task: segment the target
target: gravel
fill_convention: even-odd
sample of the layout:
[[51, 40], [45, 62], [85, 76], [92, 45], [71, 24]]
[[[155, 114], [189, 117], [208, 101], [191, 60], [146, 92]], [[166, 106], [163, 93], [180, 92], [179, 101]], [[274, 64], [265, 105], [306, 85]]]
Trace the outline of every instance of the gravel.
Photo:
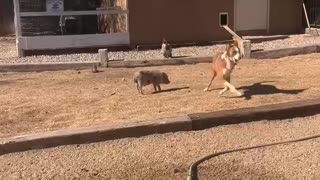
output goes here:
[[[1, 51], [0, 63], [48, 63], [71, 62], [84, 62], [99, 61], [98, 54], [96, 53], [88, 53], [74, 54], [50, 56], [35, 56], [20, 58], [16, 57], [15, 41], [14, 37], [0, 37], [0, 53]], [[320, 37], [312, 37], [304, 34], [302, 35], [292, 35], [285, 39], [281, 39], [270, 41], [265, 41], [261, 43], [252, 43], [252, 50], [267, 50], [300, 46], [311, 45], [319, 43]], [[192, 57], [199, 56], [211, 56], [216, 51], [224, 50], [224, 45], [218, 45], [206, 46], [202, 46], [182, 47], [173, 49], [173, 56], [188, 56]], [[161, 54], [159, 49], [155, 50], [139, 51], [124, 51], [110, 52], [109, 55], [110, 60], [121, 60], [144, 59], [156, 59], [163, 58]]]
[[[42, 150], [35, 150], [26, 152], [9, 154], [0, 156], [0, 179], [87, 179], [166, 179], [186, 179], [189, 167], [195, 161], [202, 157], [215, 152], [258, 145], [291, 140], [320, 134], [319, 122], [320, 115], [279, 121], [264, 121], [225, 126], [200, 131], [171, 133], [160, 135], [153, 135], [140, 138], [130, 138], [93, 144], [64, 146]], [[199, 166], [199, 174], [200, 180], [205, 179], [316, 179], [320, 176], [320, 150], [320, 139], [314, 139], [307, 141], [258, 149], [237, 153], [229, 154], [208, 160]]]

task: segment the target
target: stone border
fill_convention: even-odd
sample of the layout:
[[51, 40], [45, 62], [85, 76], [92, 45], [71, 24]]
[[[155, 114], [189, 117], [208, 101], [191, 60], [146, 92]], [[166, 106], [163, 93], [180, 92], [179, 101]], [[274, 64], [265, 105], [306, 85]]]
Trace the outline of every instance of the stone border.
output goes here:
[[[173, 58], [168, 59], [148, 60], [134, 60], [112, 61], [108, 61], [106, 66], [109, 68], [121, 68], [144, 67], [153, 66], [174, 65], [191, 64], [204, 63], [208, 63], [212, 62], [212, 58], [211, 56], [209, 57], [195, 57]], [[318, 45], [312, 45], [310, 46], [304, 46], [292, 48], [288, 48], [271, 50], [251, 52], [250, 55], [250, 59], [275, 59], [290, 56], [306, 54], [316, 53], [320, 52], [320, 46]]]
[[270, 120], [287, 119], [297, 117], [311, 116], [320, 113], [320, 98], [316, 99], [313, 99], [262, 106], [218, 111], [210, 113], [196, 113], [174, 118], [170, 118], [126, 124], [111, 127], [109, 126], [101, 126], [73, 129], [66, 129], [16, 137], [0, 139], [0, 155], [16, 152], [26, 151], [28, 150], [55, 147], [63, 145], [78, 144], [98, 142], [123, 138], [134, 137], [139, 137], [154, 134], [160, 134], [172, 132], [183, 131], [201, 130], [218, 126], [264, 120]]
[[251, 58], [258, 59], [275, 59], [284, 57], [289, 56], [299, 55], [306, 54], [316, 53], [320, 52], [320, 45], [312, 45], [308, 46], [304, 46], [291, 48], [287, 48], [271, 50], [262, 51], [252, 52], [251, 54]]
[[1, 64], [0, 67], [0, 72], [33, 72], [50, 71], [69, 70], [80, 70], [85, 69], [92, 68], [94, 64], [100, 64], [100, 62], [96, 61], [98, 62], [91, 62], [71, 63], [52, 63], [32, 64]]
[[121, 68], [126, 67], [124, 68], [143, 67], [156, 66], [175, 65], [193, 64], [202, 63], [208, 63], [212, 62], [212, 57], [182, 57], [180, 58], [171, 58], [165, 59], [145, 60], [132, 60], [112, 61], [108, 61], [107, 63], [107, 67], [110, 68]]
[[313, 36], [319, 36], [320, 34], [319, 30], [320, 32], [320, 29], [318, 28], [306, 28], [305, 31], [305, 33]]

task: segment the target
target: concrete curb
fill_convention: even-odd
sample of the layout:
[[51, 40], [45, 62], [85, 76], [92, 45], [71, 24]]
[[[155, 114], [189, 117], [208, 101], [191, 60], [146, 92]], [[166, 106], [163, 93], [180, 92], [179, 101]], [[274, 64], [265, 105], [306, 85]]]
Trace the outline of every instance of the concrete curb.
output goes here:
[[92, 68], [94, 64], [100, 64], [100, 62], [96, 61], [98, 62], [91, 62], [71, 63], [53, 63], [33, 64], [1, 64], [0, 67], [0, 72], [33, 72], [50, 71], [69, 70], [74, 70], [72, 69], [78, 70]]
[[309, 46], [304, 46], [292, 48], [286, 48], [282, 49], [270, 50], [254, 52], [251, 53], [251, 58], [258, 59], [273, 59], [282, 58], [282, 57], [298, 55], [315, 53], [320, 52], [320, 46], [318, 45], [313, 45]]
[[121, 68], [126, 67], [124, 68], [141, 67], [156, 66], [175, 65], [191, 64], [204, 63], [208, 63], [212, 62], [212, 57], [183, 57], [181, 58], [171, 58], [165, 59], [145, 60], [133, 60], [113, 61], [108, 61], [108, 65], [107, 63], [108, 68]]
[[127, 124], [110, 127], [111, 126], [98, 126], [85, 128], [69, 129], [64, 129], [60, 130], [34, 134], [9, 138], [0, 139], [0, 155], [9, 153], [25, 151], [34, 149], [38, 149], [54, 147], [63, 145], [78, 144], [98, 142], [117, 139], [123, 138], [144, 136], [154, 134], [160, 134], [172, 132], [183, 131], [188, 131], [192, 130], [192, 125], [191, 121], [188, 116], [181, 116], [179, 117], [162, 119], [151, 121], [147, 121]]
[[320, 98], [314, 99], [305, 100], [283, 103], [246, 108], [242, 108], [230, 110], [226, 110], [209, 113], [196, 113], [188, 115], [192, 122], [192, 126], [193, 130], [200, 130], [213, 127], [224, 125], [243, 123], [264, 120], [274, 120], [289, 119], [297, 117], [302, 117], [315, 115], [320, 113]]
[[98, 142], [130, 137], [139, 137], [154, 134], [158, 134], [181, 131], [201, 130], [218, 126], [263, 120], [289, 119], [287, 118], [310, 116], [320, 113], [320, 98], [314, 99], [269, 105], [260, 106], [260, 107], [245, 108], [230, 110], [225, 110], [209, 113], [198, 113], [172, 118], [161, 119], [152, 121], [147, 121], [116, 126], [111, 127], [109, 126], [90, 127], [86, 128], [60, 130], [16, 137], [0, 139], [0, 155], [9, 153], [18, 152], [34, 149], [38, 149], [54, 147], [64, 145], [88, 143]]

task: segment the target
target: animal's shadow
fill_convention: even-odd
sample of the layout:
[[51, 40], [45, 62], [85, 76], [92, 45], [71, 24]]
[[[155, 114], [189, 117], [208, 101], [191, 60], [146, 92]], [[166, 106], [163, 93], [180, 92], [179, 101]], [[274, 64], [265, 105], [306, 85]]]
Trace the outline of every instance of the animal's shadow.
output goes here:
[[243, 90], [244, 95], [240, 97], [245, 97], [246, 100], [250, 100], [254, 95], [263, 95], [282, 94], [291, 94], [295, 95], [301, 93], [307, 89], [300, 89], [290, 90], [278, 89], [276, 86], [268, 84], [262, 84], [265, 83], [269, 83], [274, 81], [264, 81], [266, 82], [261, 82], [255, 83], [249, 86], [243, 86], [236, 89]]
[[177, 91], [185, 89], [189, 89], [189, 87], [181, 87], [179, 88], [173, 88], [161, 90], [162, 91], [153, 92], [153, 94], [163, 93]]
[[2, 80], [4, 81], [0, 81], [0, 85], [5, 85], [13, 83], [12, 81]]
[[6, 85], [19, 82], [20, 81], [24, 81], [28, 79], [16, 79], [14, 80], [0, 80], [0, 85]]

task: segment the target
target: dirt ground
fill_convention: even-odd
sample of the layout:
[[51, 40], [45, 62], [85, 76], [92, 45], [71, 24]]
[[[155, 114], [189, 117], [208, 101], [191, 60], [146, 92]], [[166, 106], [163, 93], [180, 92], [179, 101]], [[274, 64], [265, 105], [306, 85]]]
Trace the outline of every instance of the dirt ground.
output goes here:
[[[62, 179], [103, 180], [186, 180], [189, 166], [195, 161], [202, 157], [212, 153], [239, 148], [298, 139], [319, 134], [320, 130], [319, 125], [320, 115], [310, 117], [279, 121], [264, 121], [219, 127], [195, 132], [182, 132], [148, 136], [140, 138], [130, 138], [93, 144], [65, 146], [48, 149], [9, 154], [0, 156], [0, 179], [12, 180], [23, 179], [47, 179], [58, 180]], [[314, 139], [308, 141], [286, 144], [225, 155], [208, 160], [199, 166], [199, 180], [226, 179], [240, 179], [299, 180], [303, 179], [314, 180], [319, 179], [320, 175], [320, 139]]]
[[15, 37], [7, 36], [9, 37], [0, 37], [0, 54], [1, 52], [0, 60], [0, 64], [2, 60], [4, 58], [9, 58], [16, 57], [17, 55], [17, 51], [15, 41]]
[[[222, 84], [216, 80], [212, 86], [213, 90], [209, 92], [203, 92], [210, 78], [209, 64], [154, 67], [147, 69], [159, 69], [168, 73], [171, 84], [162, 86], [163, 93], [151, 94], [152, 87], [146, 87], [147, 95], [139, 95], [133, 82], [132, 76], [135, 71], [144, 68], [122, 69], [104, 69], [99, 73], [93, 73], [89, 70], [81, 71], [66, 71], [31, 73], [0, 73], [0, 137], [5, 137], [62, 128], [79, 127], [97, 125], [114, 125], [134, 121], [152, 120], [156, 118], [171, 117], [187, 113], [206, 112], [243, 107], [248, 107], [320, 97], [320, 54], [303, 55], [275, 60], [242, 60], [234, 72], [232, 81], [235, 86], [245, 93], [245, 97], [237, 98], [217, 97]], [[230, 92], [227, 96], [233, 96]]]

